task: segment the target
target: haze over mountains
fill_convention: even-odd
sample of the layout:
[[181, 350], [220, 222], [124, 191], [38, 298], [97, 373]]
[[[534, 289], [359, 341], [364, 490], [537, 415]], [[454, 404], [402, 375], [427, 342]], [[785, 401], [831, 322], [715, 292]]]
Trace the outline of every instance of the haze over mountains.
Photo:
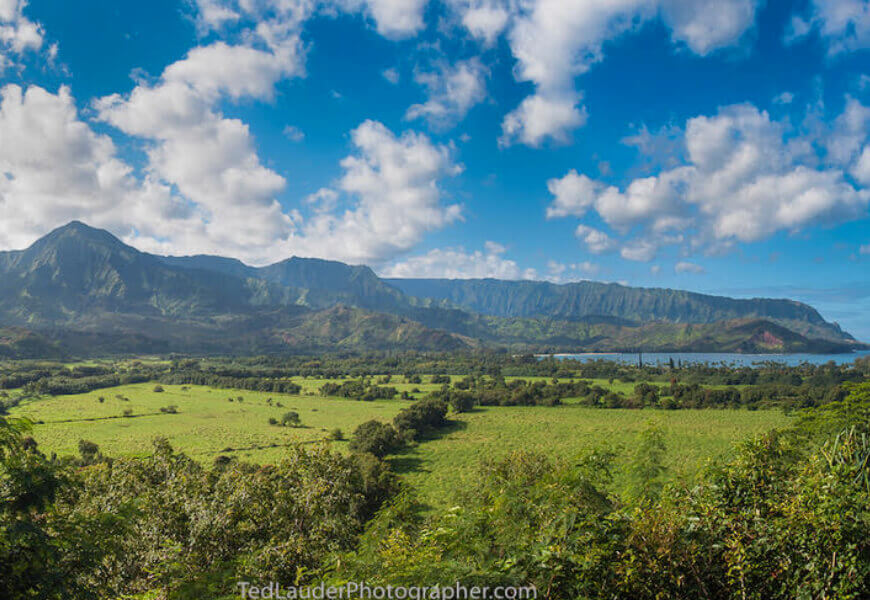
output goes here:
[[828, 352], [847, 351], [863, 346], [808, 305], [789, 300], [757, 299], [742, 300], [667, 289], [646, 289], [591, 282], [560, 284], [536, 281], [405, 279], [380, 279], [369, 267], [296, 257], [258, 269], [234, 259], [213, 256], [163, 257], [140, 252], [105, 232], [75, 221], [46, 235], [24, 251], [0, 252], [0, 356], [73, 355], [167, 351], [233, 353], [382, 349], [451, 350], [483, 346], [506, 347], [516, 351], [807, 351]]

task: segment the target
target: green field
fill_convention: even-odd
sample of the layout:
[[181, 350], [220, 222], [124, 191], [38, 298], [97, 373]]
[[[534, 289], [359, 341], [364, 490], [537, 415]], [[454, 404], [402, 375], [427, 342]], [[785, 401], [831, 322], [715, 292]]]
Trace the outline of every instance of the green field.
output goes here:
[[[315, 395], [325, 379], [296, 379], [304, 388], [299, 396], [239, 390], [214, 389], [202, 386], [164, 386], [165, 392], [154, 392], [154, 383], [129, 385], [81, 394], [28, 400], [12, 410], [12, 416], [23, 416], [35, 422], [33, 434], [44, 451], [61, 455], [76, 454], [79, 439], [94, 441], [109, 456], [148, 454], [153, 438], [164, 435], [178, 449], [207, 464], [221, 453], [261, 463], [279, 460], [288, 445], [324, 441], [329, 431], [339, 427], [348, 438], [358, 424], [370, 419], [389, 421], [409, 401], [389, 400], [366, 402]], [[481, 460], [500, 457], [513, 450], [537, 451], [570, 459], [592, 448], [609, 448], [626, 457], [639, 430], [652, 419], [664, 429], [668, 448], [668, 464], [672, 477], [691, 476], [705, 460], [729, 451], [733, 442], [785, 423], [788, 418], [778, 411], [712, 410], [665, 411], [585, 408], [568, 404], [558, 407], [480, 407], [469, 413], [449, 416], [456, 424], [438, 436], [390, 458], [396, 470], [404, 474], [427, 502], [437, 506], [450, 502], [454, 492], [472, 479]], [[299, 413], [303, 426], [296, 428], [268, 425], [269, 417], [279, 418], [288, 410]], [[389, 383], [401, 391], [419, 388], [421, 395], [440, 386], [429, 384], [408, 384], [399, 376]], [[178, 414], [161, 413], [160, 407], [177, 406]], [[332, 442], [337, 449], [346, 450], [347, 441]], [[132, 410], [132, 417], [123, 417], [124, 410]], [[606, 387], [607, 381], [595, 381]]]
[[621, 485], [619, 461], [629, 454], [638, 433], [652, 420], [664, 430], [667, 446], [667, 466], [672, 477], [683, 478], [691, 476], [709, 459], [729, 452], [736, 441], [784, 424], [788, 419], [781, 411], [705, 410], [666, 411], [586, 408], [577, 406], [537, 407], [481, 407], [459, 416], [460, 422], [451, 432], [413, 448], [392, 459], [396, 470], [403, 472], [424, 498], [439, 506], [453, 500], [453, 491], [467, 486], [473, 479], [481, 461], [502, 457], [514, 450], [534, 451], [570, 460], [592, 449], [611, 449], [619, 455], [614, 483]]
[[[407, 403], [396, 400], [368, 402], [306, 395], [296, 396], [238, 390], [221, 390], [198, 386], [164, 386], [165, 392], [153, 392], [154, 384], [148, 383], [98, 390], [85, 394], [60, 396], [24, 402], [11, 412], [11, 416], [23, 416], [35, 422], [33, 434], [44, 451], [76, 455], [78, 440], [83, 439], [94, 441], [108, 456], [148, 454], [154, 437], [165, 436], [177, 448], [202, 461], [209, 461], [221, 453], [259, 462], [279, 460], [285, 446], [300, 442], [311, 442], [324, 439], [328, 431], [338, 427], [348, 436], [358, 424], [369, 419], [389, 420]], [[303, 427], [295, 428], [268, 425], [269, 417], [280, 419], [287, 410], [299, 413]], [[160, 413], [160, 407], [178, 406], [178, 414]], [[121, 416], [127, 408], [133, 411], [133, 416], [126, 418]], [[343, 447], [348, 442], [337, 442], [336, 447]], [[273, 405], [266, 404], [268, 398], [273, 398]]]

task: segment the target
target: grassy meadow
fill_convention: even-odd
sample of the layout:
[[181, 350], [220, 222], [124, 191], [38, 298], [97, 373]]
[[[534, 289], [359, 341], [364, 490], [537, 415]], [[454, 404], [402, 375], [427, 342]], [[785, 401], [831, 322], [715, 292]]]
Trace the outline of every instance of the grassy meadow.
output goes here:
[[[358, 425], [373, 418], [387, 423], [410, 402], [397, 399], [366, 402], [320, 396], [318, 390], [327, 379], [294, 378], [303, 387], [300, 396], [201, 386], [162, 385], [164, 392], [155, 392], [153, 383], [134, 384], [79, 394], [27, 400], [13, 410], [11, 415], [26, 417], [34, 422], [33, 434], [44, 451], [76, 455], [78, 440], [85, 439], [97, 443], [106, 456], [149, 454], [154, 437], [165, 436], [177, 448], [205, 464], [222, 454], [260, 463], [279, 461], [289, 445], [322, 441], [337, 427], [348, 439]], [[684, 410], [676, 411], [585, 408], [573, 405], [568, 398], [563, 406], [478, 407], [468, 413], [449, 415], [455, 426], [389, 459], [432, 506], [444, 506], [452, 500], [453, 492], [471, 481], [481, 461], [501, 457], [513, 450], [537, 451], [570, 459], [593, 448], [613, 449], [624, 461], [638, 433], [651, 419], [663, 429], [667, 444], [667, 462], [671, 477], [689, 477], [708, 459], [729, 451], [735, 441], [785, 423], [787, 418], [779, 411], [715, 410]], [[393, 377], [389, 384], [418, 398], [439, 387], [424, 376], [422, 385], [406, 383], [402, 377]], [[297, 428], [269, 425], [269, 417], [279, 420], [286, 411], [298, 412], [303, 426]], [[634, 385], [597, 379], [595, 383], [619, 391]], [[336, 449], [347, 451], [347, 440], [331, 442]], [[177, 406], [177, 414], [161, 412], [161, 407]], [[615, 485], [620, 485], [619, 468]]]
[[515, 450], [539, 452], [569, 460], [592, 450], [612, 450], [618, 454], [614, 483], [618, 488], [626, 481], [618, 464], [629, 456], [638, 433], [651, 421], [663, 430], [667, 446], [666, 465], [672, 478], [692, 477], [707, 460], [731, 451], [734, 442], [785, 424], [788, 418], [781, 411], [715, 410], [683, 410], [675, 411], [590, 408], [567, 405], [559, 407], [477, 407], [471, 412], [453, 417], [460, 422], [446, 434], [418, 445], [391, 459], [396, 470], [404, 473], [425, 500], [439, 507], [453, 501], [454, 490], [467, 488], [482, 461], [500, 458]]

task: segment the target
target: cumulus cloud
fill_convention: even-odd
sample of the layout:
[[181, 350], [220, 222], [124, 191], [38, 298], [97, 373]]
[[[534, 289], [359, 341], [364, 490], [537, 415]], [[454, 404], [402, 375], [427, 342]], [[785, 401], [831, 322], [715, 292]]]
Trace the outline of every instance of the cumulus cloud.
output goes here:
[[788, 41], [792, 41], [803, 38], [813, 32], [817, 32], [821, 39], [825, 41], [830, 55], [870, 48], [870, 4], [865, 0], [811, 0], [808, 6], [807, 14], [794, 16], [786, 36]]
[[[866, 215], [870, 192], [849, 180], [847, 168], [859, 183], [865, 175], [865, 153], [861, 149], [866, 137], [867, 121], [864, 107], [849, 101], [842, 117], [836, 120], [829, 135], [821, 136], [827, 148], [828, 164], [822, 165], [805, 151], [804, 145], [791, 138], [787, 127], [749, 104], [723, 107], [714, 115], [691, 118], [684, 127], [685, 163], [652, 176], [635, 179], [620, 189], [571, 170], [564, 176], [547, 182], [553, 200], [547, 210], [548, 217], [584, 217], [593, 211], [615, 232], [633, 241], [622, 242], [620, 254], [627, 259], [650, 261], [660, 246], [690, 242], [690, 248], [714, 252], [729, 248], [735, 242], [755, 242], [780, 231], [794, 232], [811, 225], [841, 222]], [[605, 251], [621, 245], [604, 232], [581, 224], [576, 233], [592, 248]]]
[[581, 224], [576, 228], [575, 233], [576, 237], [584, 242], [588, 250], [593, 253], [598, 254], [603, 253], [613, 248], [613, 240], [603, 231]]
[[41, 25], [30, 20], [24, 15], [24, 11], [27, 6], [27, 0], [0, 0], [0, 75], [8, 67], [16, 62], [14, 57], [28, 51], [37, 51], [43, 46], [44, 38], [44, 33]]
[[515, 280], [536, 278], [537, 274], [533, 269], [522, 269], [515, 261], [505, 258], [506, 247], [491, 241], [486, 243], [484, 249], [467, 252], [463, 247], [439, 249], [434, 249], [423, 255], [413, 257], [381, 269], [380, 274], [385, 277], [408, 278], [446, 278], [450, 279], [493, 278]]
[[692, 0], [537, 0], [528, 2], [455, 0], [452, 5], [471, 34], [490, 41], [504, 29], [517, 62], [515, 73], [517, 80], [534, 84], [536, 91], [504, 118], [501, 145], [516, 143], [539, 146], [546, 141], [565, 142], [570, 138], [571, 131], [585, 125], [586, 111], [582, 104], [582, 93], [576, 89], [574, 80], [603, 58], [603, 44], [637, 27], [649, 19], [660, 18], [669, 29], [673, 40], [696, 54], [705, 55], [718, 49], [736, 44], [754, 22], [758, 0], [721, 0], [717, 2], [703, 3]]
[[80, 120], [69, 89], [62, 86], [56, 94], [35, 86], [24, 89], [16, 85], [6, 85], [0, 92], [0, 174], [0, 246], [7, 248], [22, 248], [52, 228], [74, 219], [84, 219], [96, 225], [109, 227], [122, 235], [131, 233], [134, 222], [147, 235], [170, 234], [161, 224], [164, 220], [188, 224], [193, 222], [194, 214], [190, 207], [172, 197], [166, 187], [149, 177], [139, 183], [130, 168], [118, 158], [115, 145], [108, 136], [95, 134], [88, 125]]
[[[427, 232], [439, 229], [461, 218], [461, 207], [455, 204], [443, 205], [439, 180], [461, 173], [461, 166], [453, 162], [449, 147], [433, 144], [425, 135], [407, 131], [398, 137], [378, 121], [365, 121], [350, 134], [357, 152], [341, 161], [344, 172], [333, 192], [342, 192], [358, 199], [354, 206], [339, 214], [320, 212], [304, 223], [298, 235], [287, 242], [294, 253], [357, 262], [380, 263], [415, 247]], [[329, 195], [321, 189], [320, 196]]]
[[247, 0], [197, 0], [199, 27], [203, 30], [220, 30], [228, 26], [248, 21], [259, 22], [258, 28], [265, 27], [277, 32], [287, 28], [288, 20], [293, 26], [301, 20], [314, 13], [333, 14], [339, 11], [354, 14], [361, 14], [372, 20], [378, 33], [390, 39], [399, 39], [412, 36], [424, 27], [423, 14], [428, 0], [261, 0], [254, 2]]
[[500, 146], [509, 146], [516, 141], [532, 147], [538, 147], [549, 138], [558, 143], [566, 143], [570, 141], [570, 132], [584, 125], [588, 117], [585, 107], [579, 106], [580, 96], [576, 94], [538, 94], [525, 98], [517, 108], [506, 116], [502, 124], [502, 135], [499, 139]]
[[641, 239], [629, 242], [620, 249], [620, 254], [622, 258], [633, 261], [646, 262], [653, 260], [656, 256], [658, 248], [654, 242], [646, 239]]
[[[397, 136], [380, 123], [367, 120], [350, 134], [356, 150], [341, 162], [344, 172], [334, 188], [324, 188], [308, 199], [311, 214], [306, 220], [299, 211], [284, 211], [273, 196], [284, 186], [283, 178], [259, 164], [246, 127], [235, 120], [221, 118], [201, 106], [184, 91], [164, 90], [142, 104], [152, 110], [140, 112], [134, 98], [108, 100], [101, 108], [106, 119], [139, 134], [154, 136], [144, 177], [139, 178], [119, 157], [111, 138], [96, 133], [80, 119], [68, 88], [61, 88], [56, 95], [35, 86], [26, 90], [11, 84], [2, 89], [0, 108], [0, 211], [0, 248], [22, 248], [49, 230], [74, 218], [107, 228], [142, 250], [173, 254], [218, 253], [260, 264], [296, 255], [319, 256], [355, 262], [383, 263], [415, 247], [426, 233], [460, 219], [460, 206], [443, 204], [439, 180], [457, 174], [462, 168], [453, 162], [449, 148], [433, 144], [426, 136], [410, 132]], [[163, 92], [179, 102], [163, 102]]]
[[212, 248], [248, 257], [257, 240], [285, 239], [293, 229], [292, 219], [283, 212], [275, 197], [285, 186], [284, 178], [261, 164], [248, 126], [239, 120], [224, 117], [215, 106], [222, 97], [269, 99], [278, 80], [296, 71], [298, 65], [290, 55], [217, 42], [191, 51], [186, 58], [167, 67], [159, 81], [153, 85], [142, 83], [126, 96], [116, 94], [97, 100], [94, 105], [100, 119], [129, 135], [146, 141], [149, 176], [172, 186], [204, 214], [202, 235]]
[[507, 26], [511, 15], [509, 7], [504, 3], [497, 0], [454, 0], [452, 3], [454, 8], [460, 15], [462, 25], [476, 38], [481, 41], [487, 46], [491, 46]]
[[701, 266], [694, 263], [689, 262], [685, 261], [681, 261], [676, 263], [674, 269], [675, 273], [684, 273], [701, 274], [705, 272], [705, 269]]
[[859, 250], [861, 255], [862, 254], [870, 254], [870, 244], [866, 244], [861, 246]]
[[417, 72], [414, 79], [426, 89], [430, 98], [424, 103], [412, 105], [404, 116], [408, 120], [423, 118], [436, 127], [448, 127], [463, 119], [471, 108], [486, 98], [486, 81], [488, 71], [477, 57], [449, 65], [445, 62], [441, 61], [436, 64], [434, 70]]

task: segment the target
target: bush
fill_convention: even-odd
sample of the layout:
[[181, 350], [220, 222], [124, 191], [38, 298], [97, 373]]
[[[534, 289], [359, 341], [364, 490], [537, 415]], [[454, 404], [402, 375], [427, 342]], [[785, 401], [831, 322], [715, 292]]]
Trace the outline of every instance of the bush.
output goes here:
[[125, 409], [123, 412], [123, 417], [129, 417], [133, 416], [133, 410], [131, 409]]
[[268, 419], [268, 423], [271, 425], [276, 425], [278, 424], [278, 420], [276, 418], [272, 417], [271, 417]]
[[328, 435], [328, 439], [335, 441], [340, 441], [344, 439], [344, 434], [340, 428], [336, 428], [331, 430]]
[[177, 414], [178, 410], [176, 405], [168, 405], [170, 406], [162, 407], [159, 409], [161, 413], [173, 414]]
[[393, 420], [394, 425], [398, 432], [413, 439], [417, 439], [425, 431], [442, 427], [446, 425], [447, 404], [442, 400], [430, 397], [416, 402], [399, 412]]
[[380, 458], [402, 447], [403, 443], [401, 437], [393, 426], [373, 420], [361, 424], [355, 431], [349, 445], [352, 452], [368, 453]]
[[288, 411], [282, 416], [281, 423], [283, 426], [298, 427], [302, 424], [298, 413], [294, 411]]
[[164, 392], [164, 388], [161, 385], [157, 384], [159, 385], [155, 385], [153, 389], [153, 392], [157, 393], [161, 393]]

